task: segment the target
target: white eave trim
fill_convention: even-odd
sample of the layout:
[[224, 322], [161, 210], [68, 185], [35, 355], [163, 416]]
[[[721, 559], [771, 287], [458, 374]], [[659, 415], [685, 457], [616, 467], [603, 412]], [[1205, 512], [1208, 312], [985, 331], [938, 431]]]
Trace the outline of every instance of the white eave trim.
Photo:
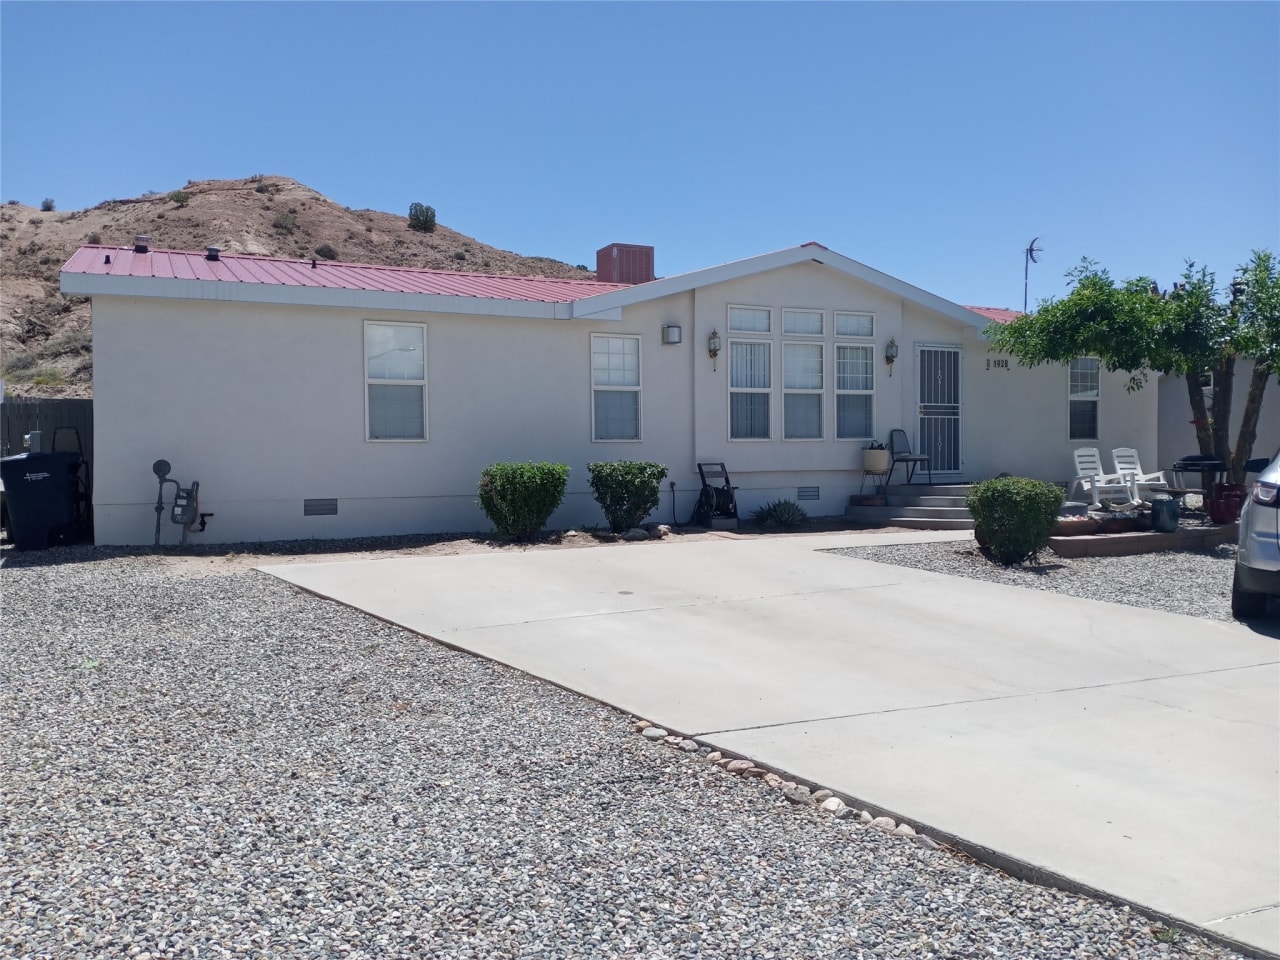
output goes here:
[[905, 300], [979, 329], [987, 325], [985, 318], [959, 305], [839, 254], [817, 245], [791, 248], [639, 285], [627, 289], [583, 298], [572, 304], [574, 317], [598, 317], [603, 312], [732, 280], [808, 261], [831, 267], [869, 284], [892, 293]]
[[[68, 295], [156, 298], [182, 300], [270, 304], [500, 317], [569, 320], [576, 318], [572, 302], [550, 302], [396, 292], [168, 278], [114, 276], [63, 272], [60, 276], [60, 290]], [[621, 320], [621, 309], [593, 311], [592, 320]]]

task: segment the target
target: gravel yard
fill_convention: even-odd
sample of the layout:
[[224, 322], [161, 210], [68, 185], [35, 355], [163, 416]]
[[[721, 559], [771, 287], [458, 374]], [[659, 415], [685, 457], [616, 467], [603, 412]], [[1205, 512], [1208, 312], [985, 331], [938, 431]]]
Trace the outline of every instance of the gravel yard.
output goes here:
[[1230, 594], [1236, 545], [1232, 543], [1198, 551], [1174, 551], [1122, 557], [1061, 558], [1047, 550], [1040, 554], [1038, 564], [1006, 568], [985, 560], [972, 540], [954, 542], [860, 547], [831, 551], [846, 556], [1028, 588], [1052, 591], [1073, 596], [1230, 622]]
[[[202, 571], [86, 546], [24, 555], [5, 549], [0, 574], [3, 603], [3, 831], [0, 835], [0, 955], [27, 957], [628, 957], [647, 958], [882, 957], [1129, 958], [1237, 956], [1187, 934], [1153, 932], [1151, 921], [1117, 907], [1021, 882], [958, 857], [787, 802], [778, 791], [636, 734], [631, 718], [509, 669], [459, 653], [251, 570], [210, 560]], [[1151, 556], [1109, 562], [1102, 575], [1079, 560], [1048, 574], [1013, 573], [1020, 583], [1069, 591], [1122, 587], [1166, 610], [1185, 590], [1170, 590], [1168, 577], [1187, 575], [1206, 586], [1184, 612], [1223, 617], [1229, 565], [1217, 556], [1160, 555], [1153, 573]], [[860, 549], [855, 555], [955, 572], [955, 544]]]

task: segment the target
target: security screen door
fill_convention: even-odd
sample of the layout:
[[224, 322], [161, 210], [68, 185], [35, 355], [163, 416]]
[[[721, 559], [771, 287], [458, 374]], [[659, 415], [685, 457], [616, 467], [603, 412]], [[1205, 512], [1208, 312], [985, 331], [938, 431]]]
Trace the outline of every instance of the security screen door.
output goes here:
[[918, 348], [917, 376], [919, 407], [918, 452], [931, 457], [933, 472], [957, 472], [961, 471], [960, 390], [961, 351], [958, 347], [936, 346], [922, 346]]

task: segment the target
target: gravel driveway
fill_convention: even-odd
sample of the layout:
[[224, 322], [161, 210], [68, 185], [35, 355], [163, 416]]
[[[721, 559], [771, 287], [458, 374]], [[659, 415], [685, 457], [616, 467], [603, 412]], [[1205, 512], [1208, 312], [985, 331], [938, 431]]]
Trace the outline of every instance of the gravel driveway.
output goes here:
[[1178, 931], [1154, 935], [1151, 922], [1124, 909], [1016, 881], [964, 859], [789, 803], [775, 790], [636, 735], [629, 717], [498, 665], [472, 658], [249, 570], [177, 575], [158, 558], [75, 548], [22, 555], [6, 549], [0, 575], [3, 598], [3, 831], [0, 835], [0, 955], [27, 957], [753, 957], [1232, 957], [1237, 955]]

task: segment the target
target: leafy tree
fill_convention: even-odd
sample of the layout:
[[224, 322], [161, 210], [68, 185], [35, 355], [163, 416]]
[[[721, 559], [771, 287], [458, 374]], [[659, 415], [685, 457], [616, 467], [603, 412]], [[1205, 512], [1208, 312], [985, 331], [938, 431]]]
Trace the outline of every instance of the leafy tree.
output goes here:
[[[1151, 371], [1185, 377], [1200, 453], [1223, 459], [1232, 482], [1243, 482], [1245, 462], [1250, 458], [1266, 385], [1280, 369], [1280, 281], [1274, 256], [1259, 249], [1239, 271], [1227, 290], [1219, 292], [1212, 272], [1189, 261], [1181, 279], [1165, 294], [1151, 278], [1141, 277], [1117, 285], [1106, 271], [1087, 258], [1067, 274], [1072, 290], [1063, 300], [1043, 300], [1035, 314], [1022, 315], [1010, 324], [989, 323], [984, 332], [994, 349], [1012, 355], [1024, 366], [1068, 361], [1083, 356], [1096, 356], [1107, 370], [1129, 373], [1128, 390], [1142, 389]], [[1253, 358], [1254, 364], [1234, 449], [1229, 436], [1236, 358]], [[1211, 404], [1207, 408], [1200, 375], [1212, 372], [1214, 387]]]
[[167, 193], [167, 199], [179, 208], [185, 207], [188, 203], [191, 197], [190, 192], [183, 190], [175, 190]]

